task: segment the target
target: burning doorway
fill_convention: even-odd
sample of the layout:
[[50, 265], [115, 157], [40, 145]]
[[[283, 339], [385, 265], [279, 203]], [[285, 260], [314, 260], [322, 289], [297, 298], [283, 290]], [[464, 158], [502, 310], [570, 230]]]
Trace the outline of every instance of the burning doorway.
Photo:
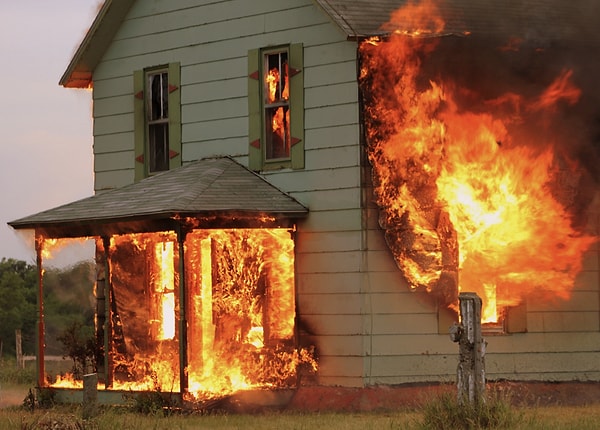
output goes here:
[[[228, 229], [192, 230], [187, 233], [183, 244], [178, 243], [176, 232], [144, 233], [120, 235], [111, 237], [108, 252], [99, 244], [98, 249], [106, 255], [110, 277], [108, 284], [109, 319], [108, 352], [105, 362], [108, 368], [106, 385], [116, 389], [179, 391], [180, 386], [201, 397], [226, 394], [247, 388], [288, 386], [293, 382], [299, 357], [294, 345], [294, 245], [289, 229]], [[181, 291], [181, 276], [185, 277], [185, 292]]]

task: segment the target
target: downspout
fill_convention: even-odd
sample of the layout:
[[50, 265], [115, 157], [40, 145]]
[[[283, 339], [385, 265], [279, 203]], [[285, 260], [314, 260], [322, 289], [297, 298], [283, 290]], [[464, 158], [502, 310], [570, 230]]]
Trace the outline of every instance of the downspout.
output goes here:
[[44, 238], [36, 229], [35, 238], [36, 259], [38, 274], [38, 283], [37, 308], [37, 318], [36, 335], [37, 339], [36, 348], [36, 358], [37, 360], [36, 377], [38, 388], [45, 386], [45, 346], [44, 339], [45, 335], [44, 318], [43, 289], [43, 258], [42, 258]]

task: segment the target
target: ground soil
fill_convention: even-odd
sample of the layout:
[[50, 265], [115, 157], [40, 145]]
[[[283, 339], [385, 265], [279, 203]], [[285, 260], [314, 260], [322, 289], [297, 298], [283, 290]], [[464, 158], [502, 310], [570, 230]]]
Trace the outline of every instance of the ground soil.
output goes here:
[[[334, 387], [302, 387], [297, 391], [288, 407], [292, 409], [315, 411], [332, 410], [367, 411], [386, 409], [411, 408], [419, 406], [441, 393], [456, 393], [456, 386], [452, 384], [411, 384], [391, 387], [387, 386], [381, 386], [358, 389]], [[512, 403], [519, 406], [580, 406], [594, 404], [600, 404], [600, 382], [523, 382], [502, 381], [488, 383], [487, 392], [506, 394]]]
[[0, 408], [3, 408], [13, 406], [18, 406], [23, 404], [23, 401], [27, 395], [30, 387], [24, 386], [12, 386], [14, 385], [7, 386], [0, 383]]

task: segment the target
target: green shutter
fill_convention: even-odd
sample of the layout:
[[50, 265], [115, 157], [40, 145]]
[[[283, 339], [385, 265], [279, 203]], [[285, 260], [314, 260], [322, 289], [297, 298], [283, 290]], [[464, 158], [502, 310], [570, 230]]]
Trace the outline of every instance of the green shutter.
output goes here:
[[181, 121], [181, 92], [180, 87], [181, 83], [180, 72], [180, 63], [170, 63], [168, 67], [169, 93], [168, 99], [169, 131], [169, 146], [170, 154], [169, 169], [173, 169], [182, 166]]
[[262, 128], [262, 105], [260, 95], [260, 88], [262, 80], [260, 74], [260, 49], [253, 49], [248, 52], [248, 137], [249, 141], [248, 150], [248, 164], [250, 169], [256, 171], [261, 170], [263, 160], [261, 144]]
[[304, 152], [304, 99], [303, 46], [300, 42], [299, 44], [291, 44], [289, 52], [290, 80], [290, 127], [292, 143], [291, 152], [291, 161], [293, 169], [303, 169], [305, 165]]
[[145, 137], [145, 119], [144, 96], [144, 72], [141, 70], [136, 70], [133, 75], [134, 118], [134, 179], [136, 182], [142, 179], [146, 176]]

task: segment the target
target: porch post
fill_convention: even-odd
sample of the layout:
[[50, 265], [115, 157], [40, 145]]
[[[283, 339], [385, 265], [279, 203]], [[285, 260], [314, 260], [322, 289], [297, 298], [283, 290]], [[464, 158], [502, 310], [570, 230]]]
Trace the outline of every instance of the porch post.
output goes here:
[[43, 261], [42, 256], [44, 239], [40, 233], [36, 230], [35, 237], [36, 261], [38, 276], [37, 314], [37, 318], [36, 335], [37, 339], [36, 348], [36, 358], [37, 362], [36, 377], [38, 387], [45, 387], [45, 344], [44, 339], [45, 335], [44, 318], [43, 289]]
[[105, 380], [105, 388], [107, 389], [112, 387], [113, 383], [113, 372], [112, 361], [110, 357], [110, 349], [112, 338], [112, 326], [111, 303], [114, 298], [111, 294], [112, 288], [110, 270], [110, 238], [104, 235], [102, 238], [104, 250], [104, 270], [105, 274], [104, 291], [104, 305], [105, 320], [104, 337], [104, 358]]
[[187, 301], [185, 259], [185, 241], [187, 232], [178, 224], [176, 229], [179, 253], [179, 262], [178, 266], [179, 278], [179, 357], [180, 361], [179, 365], [180, 377], [180, 392], [183, 393], [187, 391], [188, 387], [188, 381], [186, 369], [188, 365], [187, 350]]

